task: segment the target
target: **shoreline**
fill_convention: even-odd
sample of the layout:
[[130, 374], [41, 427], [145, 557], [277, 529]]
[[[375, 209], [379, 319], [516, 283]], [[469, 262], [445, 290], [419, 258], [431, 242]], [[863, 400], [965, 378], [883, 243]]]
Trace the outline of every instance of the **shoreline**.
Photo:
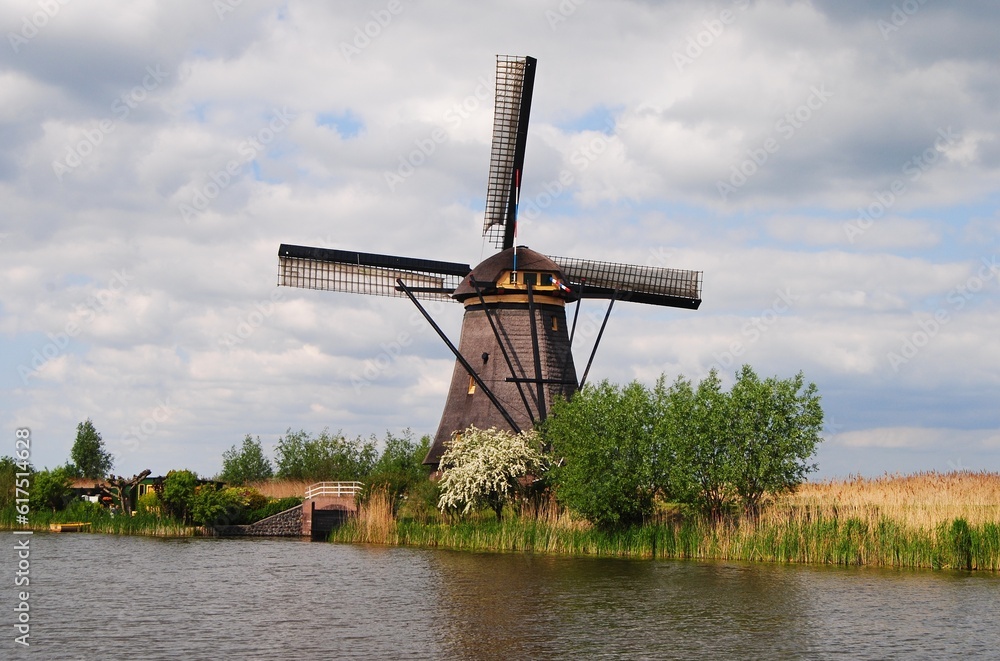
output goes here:
[[758, 522], [713, 523], [702, 520], [652, 524], [616, 531], [565, 528], [536, 520], [517, 517], [500, 522], [486, 521], [448, 524], [402, 521], [377, 533], [357, 519], [332, 532], [329, 541], [337, 543], [361, 543], [481, 552], [514, 552], [572, 556], [644, 559], [691, 559], [836, 566], [855, 566], [1000, 572], [1000, 524], [971, 526], [959, 518], [932, 531], [907, 529], [886, 518], [874, 528], [857, 519], [837, 520], [817, 519], [780, 525]]
[[[328, 541], [457, 550], [646, 559], [695, 559], [823, 565], [947, 569], [1000, 573], [1000, 473], [967, 472], [925, 473], [803, 483], [796, 491], [773, 498], [755, 520], [737, 516], [715, 522], [675, 505], [660, 503], [656, 517], [640, 526], [610, 531], [598, 529], [551, 501], [531, 510], [522, 504], [520, 515], [508, 506], [500, 523], [489, 510], [461, 518], [442, 514], [425, 501], [413, 497], [397, 514], [388, 500], [375, 494], [360, 505], [357, 515], [329, 535]], [[129, 517], [78, 511], [32, 512], [29, 525], [19, 524], [13, 507], [0, 511], [0, 529], [48, 532], [49, 523], [91, 522], [90, 532], [167, 537], [229, 537], [225, 533], [202, 526], [188, 526], [148, 511]], [[276, 482], [263, 486], [277, 489], [288, 485]]]
[[[858, 519], [834, 520], [820, 518], [782, 526], [769, 523], [740, 521], [716, 523], [693, 519], [677, 522], [652, 524], [614, 531], [560, 525], [532, 518], [514, 516], [500, 522], [487, 520], [446, 523], [422, 523], [410, 520], [399, 521], [388, 527], [375, 528], [356, 518], [331, 533], [326, 543], [365, 544], [475, 552], [488, 552], [652, 560], [702, 560], [765, 563], [970, 571], [1000, 573], [1000, 524], [969, 525], [962, 518], [941, 525], [933, 531], [907, 529], [886, 518], [873, 528]], [[92, 522], [88, 532], [50, 532], [48, 522], [16, 527], [2, 521], [0, 528], [6, 531], [27, 530], [49, 534], [106, 534], [170, 538], [227, 537], [200, 526], [181, 526], [172, 521], [145, 521], [138, 525], [109, 525], [105, 522]]]

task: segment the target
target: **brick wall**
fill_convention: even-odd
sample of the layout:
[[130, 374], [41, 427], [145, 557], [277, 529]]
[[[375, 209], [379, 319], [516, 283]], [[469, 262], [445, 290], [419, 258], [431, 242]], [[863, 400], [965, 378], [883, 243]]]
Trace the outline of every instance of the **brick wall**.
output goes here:
[[216, 536], [302, 536], [302, 504], [294, 507], [252, 524], [244, 525], [216, 526], [211, 529]]

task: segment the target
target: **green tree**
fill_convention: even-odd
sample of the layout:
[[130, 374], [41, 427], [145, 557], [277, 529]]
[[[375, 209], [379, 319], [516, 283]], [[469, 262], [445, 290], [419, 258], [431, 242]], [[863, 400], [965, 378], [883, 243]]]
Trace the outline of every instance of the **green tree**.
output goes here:
[[556, 403], [542, 431], [559, 463], [550, 476], [559, 501], [600, 527], [615, 527], [638, 522], [651, 513], [654, 498], [662, 497], [693, 505], [712, 518], [719, 518], [741, 506], [749, 516], [757, 516], [767, 497], [795, 488], [816, 465], [807, 462], [815, 454], [823, 419], [815, 383], [806, 385], [802, 373], [791, 379], [759, 379], [749, 366], [742, 367], [730, 392], [725, 392], [716, 369], [696, 386], [681, 376], [668, 388], [662, 376], [652, 391], [635, 382], [623, 388], [605, 382], [585, 387], [570, 400]]
[[240, 448], [235, 445], [223, 453], [223, 468], [218, 479], [231, 484], [242, 485], [252, 482], [265, 480], [273, 476], [274, 472], [270, 460], [264, 455], [259, 436], [255, 440], [247, 433]]
[[32, 476], [29, 503], [32, 510], [40, 511], [47, 509], [53, 512], [64, 509], [72, 497], [71, 485], [72, 481], [72, 472], [66, 465], [54, 469], [38, 471]]
[[111, 475], [105, 480], [106, 484], [98, 484], [101, 493], [117, 501], [122, 511], [127, 515], [132, 512], [138, 485], [152, 472], [149, 468], [130, 477]]
[[290, 428], [284, 437], [280, 438], [276, 452], [277, 476], [282, 479], [297, 480], [363, 480], [370, 474], [378, 456], [375, 438], [363, 441], [359, 438], [349, 441], [340, 433], [333, 435], [325, 428], [317, 438], [312, 438], [306, 431], [292, 432]]
[[664, 396], [661, 410], [663, 430], [672, 453], [672, 461], [666, 469], [677, 500], [694, 505], [713, 518], [721, 516], [731, 505], [732, 490], [730, 486], [731, 462], [731, 446], [725, 441], [729, 401], [715, 369], [694, 388], [690, 381], [681, 376], [676, 379]]
[[710, 516], [717, 517], [740, 505], [749, 516], [757, 516], [766, 497], [794, 489], [816, 465], [807, 462], [815, 453], [823, 420], [817, 389], [814, 383], [806, 385], [801, 372], [792, 378], [783, 380], [773, 377], [762, 381], [750, 366], [744, 365], [737, 374], [736, 382], [728, 393], [723, 391], [718, 374], [713, 369], [694, 391], [690, 382], [680, 376], [667, 393], [665, 409], [675, 455], [672, 476], [682, 500], [696, 505]]
[[387, 432], [382, 451], [365, 482], [365, 496], [376, 490], [385, 490], [391, 499], [394, 511], [398, 510], [402, 498], [419, 483], [428, 480], [431, 468], [423, 465], [422, 461], [430, 448], [431, 438], [425, 435], [418, 442], [413, 439], [411, 430], [406, 429], [400, 437]]
[[[16, 489], [18, 485], [17, 473], [26, 473], [31, 474], [36, 471], [29, 465], [21, 464], [12, 456], [2, 456], [0, 460], [0, 511], [15, 502], [17, 495]], [[30, 494], [30, 477], [21, 479], [20, 487]], [[20, 465], [25, 466], [26, 470], [22, 470]]]
[[816, 470], [816, 464], [807, 462], [816, 452], [823, 424], [823, 412], [815, 383], [805, 384], [802, 371], [792, 378], [782, 380], [772, 376], [762, 381], [750, 366], [744, 365], [738, 373], [736, 382], [729, 393], [727, 437], [730, 479], [733, 489], [746, 513], [751, 516], [759, 514], [764, 497], [792, 490], [803, 481], [809, 472]]
[[449, 442], [439, 464], [442, 474], [439, 484], [440, 496], [438, 505], [440, 509], [457, 509], [466, 514], [480, 506], [489, 506], [501, 521], [503, 507], [521, 490], [521, 480], [526, 476], [538, 476], [546, 470], [540, 439], [534, 431], [515, 434], [493, 428], [484, 431], [470, 426]]
[[194, 472], [187, 470], [173, 470], [168, 472], [157, 492], [163, 505], [166, 514], [183, 522], [190, 522], [193, 500], [198, 483], [198, 477]]
[[76, 476], [91, 479], [100, 479], [106, 476], [113, 468], [113, 456], [105, 450], [102, 438], [89, 418], [77, 425], [77, 431], [76, 438], [71, 450], [71, 461], [77, 472]]
[[615, 528], [639, 522], [652, 512], [654, 497], [661, 488], [658, 475], [654, 475], [653, 466], [664, 450], [655, 434], [655, 402], [652, 393], [636, 381], [622, 388], [605, 381], [597, 385], [588, 385], [569, 400], [557, 401], [543, 427], [543, 434], [558, 465], [553, 468], [551, 478], [558, 501], [601, 528]]

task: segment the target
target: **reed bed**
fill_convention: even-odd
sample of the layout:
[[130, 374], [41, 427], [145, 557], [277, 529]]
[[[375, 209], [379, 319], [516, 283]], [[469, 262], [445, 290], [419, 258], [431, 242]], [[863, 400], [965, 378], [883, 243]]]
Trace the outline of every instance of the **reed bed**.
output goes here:
[[1000, 473], [959, 471], [947, 473], [925, 472], [908, 475], [887, 475], [872, 479], [857, 477], [846, 480], [835, 480], [803, 484], [796, 493], [782, 498], [776, 503], [777, 507], [810, 512], [815, 516], [827, 518], [855, 518], [866, 521], [877, 520], [886, 517], [901, 525], [924, 530], [933, 530], [942, 523], [961, 518], [976, 526], [1000, 521]]
[[133, 516], [112, 516], [107, 512], [94, 513], [90, 512], [82, 516], [78, 513], [70, 512], [35, 512], [31, 514], [28, 525], [15, 523], [14, 517], [6, 513], [0, 520], [0, 528], [9, 529], [29, 529], [37, 531], [49, 531], [52, 523], [88, 522], [90, 525], [85, 532], [95, 533], [168, 537], [189, 537], [207, 534], [206, 530], [201, 527], [183, 525], [170, 519], [162, 518], [152, 514], [140, 513]]
[[394, 518], [388, 499], [361, 507], [357, 517], [333, 533], [333, 541], [422, 546], [476, 551], [525, 552], [636, 558], [691, 558], [771, 562], [1000, 571], [1000, 475], [983, 473], [922, 474], [811, 483], [775, 501], [756, 519], [734, 518], [714, 522], [693, 513], [681, 517], [670, 508], [646, 525], [615, 531], [601, 531], [576, 518], [552, 502], [520, 515], [512, 513], [499, 523], [491, 513], [482, 513], [464, 520], [421, 521]]
[[357, 516], [351, 523], [354, 529], [355, 540], [363, 543], [398, 544], [396, 533], [397, 521], [394, 515], [392, 499], [385, 490], [377, 490], [369, 496], [367, 500], [359, 505]]

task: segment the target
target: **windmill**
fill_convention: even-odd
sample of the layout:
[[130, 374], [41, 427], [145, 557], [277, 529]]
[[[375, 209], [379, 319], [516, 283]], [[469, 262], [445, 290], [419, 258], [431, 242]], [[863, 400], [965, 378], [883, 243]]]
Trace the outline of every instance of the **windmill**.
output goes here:
[[[552, 400], [570, 395], [584, 384], [615, 300], [696, 310], [701, 302], [701, 272], [550, 256], [516, 245], [517, 212], [536, 62], [532, 57], [497, 56], [494, 123], [483, 235], [499, 251], [474, 268], [468, 264], [284, 244], [279, 247], [279, 285], [333, 291], [409, 298], [455, 355], [456, 361], [442, 417], [424, 464], [437, 465], [449, 439], [471, 425], [524, 431], [545, 418]], [[571, 350], [581, 299], [602, 299], [610, 301], [582, 378], [578, 381]], [[456, 348], [426, 311], [419, 300], [449, 300], [465, 306], [460, 345]], [[567, 326], [566, 304], [576, 301], [572, 329]]]

